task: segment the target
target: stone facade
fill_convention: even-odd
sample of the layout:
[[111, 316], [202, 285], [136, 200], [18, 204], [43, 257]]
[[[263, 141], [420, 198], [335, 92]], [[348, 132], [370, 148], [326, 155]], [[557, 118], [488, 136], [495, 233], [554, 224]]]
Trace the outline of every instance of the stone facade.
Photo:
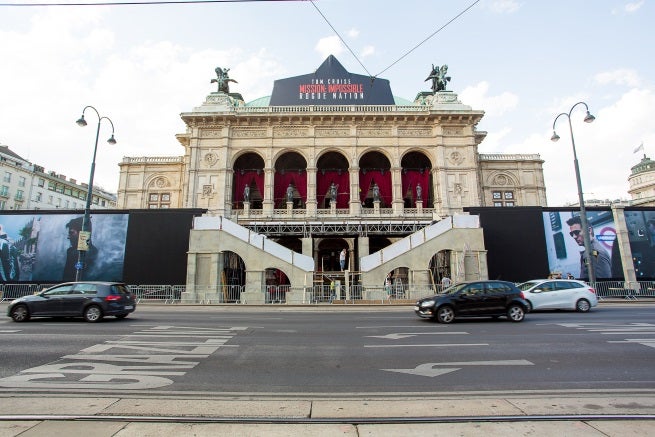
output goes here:
[[[321, 104], [321, 100], [296, 105], [274, 106], [246, 104], [239, 94], [210, 93], [203, 104], [180, 115], [188, 129], [176, 137], [185, 150], [181, 157], [125, 158], [120, 165], [118, 208], [205, 208], [208, 216], [219, 216], [265, 236], [290, 249], [314, 259], [314, 284], [324, 286], [346, 278], [325, 273], [340, 271], [338, 255], [342, 248], [348, 249], [347, 271], [360, 272], [362, 258], [400, 241], [429, 224], [460, 214], [468, 206], [546, 206], [545, 186], [540, 155], [481, 155], [477, 149], [487, 134], [475, 128], [485, 114], [461, 103], [454, 92], [446, 91], [436, 93], [420, 92], [412, 105]], [[393, 265], [394, 274], [405, 283], [419, 282], [434, 286], [444, 274], [453, 276], [465, 254], [475, 267], [475, 276], [462, 274], [460, 280], [486, 276], [486, 258], [480, 229], [470, 231], [472, 247], [462, 238], [443, 249], [446, 253], [426, 260], [424, 255], [402, 258], [413, 265]], [[190, 261], [189, 285], [229, 284], [229, 274], [197, 272], [196, 258]], [[208, 257], [205, 237], [198, 237], [189, 255]], [[252, 271], [235, 282], [253, 292]], [[275, 276], [267, 272], [276, 264], [263, 260], [262, 278]], [[239, 252], [232, 243], [231, 249], [216, 248], [214, 253]], [[349, 285], [366, 283], [366, 278], [357, 277]], [[283, 283], [289, 284], [289, 274], [281, 275]], [[263, 278], [255, 288], [270, 283]], [[241, 258], [252, 252], [242, 248]], [[222, 259], [218, 265], [230, 264]]]

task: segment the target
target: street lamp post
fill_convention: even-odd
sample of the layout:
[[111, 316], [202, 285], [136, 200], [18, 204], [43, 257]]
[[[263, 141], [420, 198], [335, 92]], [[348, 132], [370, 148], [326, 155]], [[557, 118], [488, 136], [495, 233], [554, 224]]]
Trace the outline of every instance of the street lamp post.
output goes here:
[[[90, 214], [96, 158], [99, 135], [102, 119], [106, 120], [111, 124], [112, 132], [111, 137], [106, 141], [111, 145], [117, 144], [114, 135], [114, 126], [112, 121], [107, 117], [101, 116], [93, 106], [88, 105], [83, 110], [82, 115], [76, 122], [79, 126], [83, 127], [87, 125], [84, 115], [86, 110], [90, 108], [97, 114], [98, 118], [97, 130], [96, 134], [92, 161], [88, 186], [87, 195], [82, 226], [82, 230], [85, 234], [78, 237], [78, 260], [76, 266], [76, 281], [82, 280], [82, 272], [86, 267], [85, 262], [88, 245], [91, 241], [90, 234]], [[84, 240], [82, 243], [80, 240]]]
[[571, 120], [571, 115], [574, 109], [579, 105], [584, 105], [587, 112], [583, 122], [590, 123], [594, 121], [595, 117], [590, 114], [588, 106], [585, 102], [579, 102], [572, 106], [568, 113], [561, 113], [557, 115], [553, 123], [553, 133], [551, 140], [555, 142], [560, 139], [555, 130], [555, 126], [558, 119], [563, 115], [567, 118], [569, 126], [574, 159], [574, 164], [580, 207], [581, 231], [583, 236], [584, 248], [584, 260], [587, 268], [589, 283], [594, 284], [596, 280], [594, 267], [591, 258], [592, 250], [588, 224], [586, 214], [586, 209], [584, 200], [578, 160], [576, 150]]

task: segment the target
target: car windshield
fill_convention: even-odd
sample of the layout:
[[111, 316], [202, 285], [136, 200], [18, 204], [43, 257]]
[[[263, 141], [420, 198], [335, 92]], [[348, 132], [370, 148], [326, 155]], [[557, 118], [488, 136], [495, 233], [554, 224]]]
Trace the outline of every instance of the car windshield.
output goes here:
[[532, 288], [536, 285], [540, 283], [542, 281], [527, 281], [516, 286], [522, 291], [526, 291]]
[[466, 283], [458, 283], [460, 284], [456, 284], [444, 290], [442, 294], [452, 294], [456, 293], [460, 290], [470, 284]]

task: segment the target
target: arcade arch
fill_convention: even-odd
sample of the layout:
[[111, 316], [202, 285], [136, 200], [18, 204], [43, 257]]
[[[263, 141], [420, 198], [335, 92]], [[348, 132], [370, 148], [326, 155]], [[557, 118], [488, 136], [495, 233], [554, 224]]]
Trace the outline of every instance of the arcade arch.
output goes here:
[[[405, 208], [412, 208], [416, 207], [417, 201], [422, 200], [424, 206], [428, 206], [433, 204], [434, 194], [431, 168], [432, 168], [429, 158], [424, 153], [416, 151], [412, 151], [407, 153], [402, 157], [401, 162], [402, 173], [401, 177], [402, 183], [402, 196]], [[420, 191], [421, 199], [418, 199], [418, 191]], [[421, 190], [416, 190], [419, 185]]]
[[233, 204], [235, 209], [244, 209], [244, 202], [249, 202], [252, 209], [261, 209], [263, 204], [265, 176], [264, 168], [265, 164], [263, 158], [258, 154], [251, 152], [247, 152], [237, 158], [234, 163], [233, 168]]

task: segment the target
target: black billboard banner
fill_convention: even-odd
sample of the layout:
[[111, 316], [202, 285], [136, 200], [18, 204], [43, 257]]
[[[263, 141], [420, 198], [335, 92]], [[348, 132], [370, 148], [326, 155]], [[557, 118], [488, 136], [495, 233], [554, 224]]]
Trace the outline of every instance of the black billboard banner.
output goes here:
[[270, 106], [315, 105], [395, 105], [388, 80], [350, 73], [344, 68], [334, 56], [330, 55], [313, 74], [309, 74], [276, 80], [270, 100]]

